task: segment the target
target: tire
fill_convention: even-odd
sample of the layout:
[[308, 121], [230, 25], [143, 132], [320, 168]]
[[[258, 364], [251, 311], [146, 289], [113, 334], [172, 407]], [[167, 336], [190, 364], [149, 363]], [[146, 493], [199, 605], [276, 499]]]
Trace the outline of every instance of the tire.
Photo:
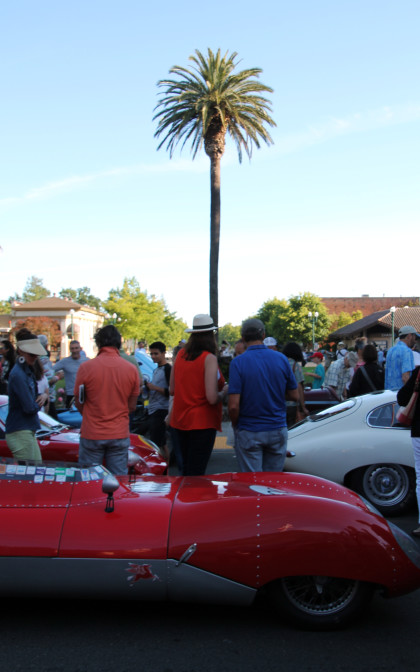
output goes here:
[[398, 515], [409, 510], [412, 506], [415, 499], [415, 475], [412, 469], [396, 464], [374, 464], [362, 469], [357, 470], [353, 475], [351, 482], [353, 489], [357, 491], [372, 503], [382, 514], [390, 516]]
[[373, 587], [369, 584], [350, 579], [320, 576], [294, 576], [281, 579], [271, 586], [270, 598], [275, 608], [288, 620], [302, 628], [316, 630], [338, 629], [353, 620], [367, 605], [373, 595]]

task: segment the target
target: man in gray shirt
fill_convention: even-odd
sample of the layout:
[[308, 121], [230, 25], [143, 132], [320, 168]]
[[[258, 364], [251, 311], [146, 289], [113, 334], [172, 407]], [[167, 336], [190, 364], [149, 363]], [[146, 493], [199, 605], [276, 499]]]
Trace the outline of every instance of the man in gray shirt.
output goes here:
[[144, 383], [149, 393], [148, 415], [150, 439], [157, 444], [159, 448], [164, 448], [166, 444], [166, 428], [165, 419], [168, 413], [169, 399], [169, 384], [171, 367], [166, 361], [166, 347], [164, 343], [158, 341], [151, 344], [149, 348], [150, 355], [152, 359], [157, 366], [154, 370], [152, 381]]
[[81, 356], [81, 347], [79, 341], [73, 339], [70, 343], [70, 351], [71, 355], [58, 361], [54, 366], [54, 372], [63, 371], [65, 380], [66, 408], [70, 407], [73, 401], [74, 395], [74, 389], [77, 372], [81, 364], [89, 358]]

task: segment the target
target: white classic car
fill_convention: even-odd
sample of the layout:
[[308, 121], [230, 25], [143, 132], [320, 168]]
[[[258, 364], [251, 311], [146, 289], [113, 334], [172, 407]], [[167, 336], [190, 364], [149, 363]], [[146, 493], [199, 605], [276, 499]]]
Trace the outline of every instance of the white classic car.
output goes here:
[[409, 429], [398, 425], [396, 419], [398, 408], [395, 392], [385, 390], [353, 398], [311, 416], [289, 429], [288, 449], [285, 470], [316, 475], [345, 485], [365, 496], [378, 510], [387, 515], [397, 515], [410, 508], [415, 500], [415, 480], [414, 461]]

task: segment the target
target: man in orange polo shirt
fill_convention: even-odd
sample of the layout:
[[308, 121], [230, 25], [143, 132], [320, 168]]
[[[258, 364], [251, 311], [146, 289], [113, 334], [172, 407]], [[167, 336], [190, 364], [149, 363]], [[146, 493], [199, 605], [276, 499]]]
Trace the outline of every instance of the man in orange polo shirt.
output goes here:
[[133, 365], [120, 356], [121, 335], [113, 325], [107, 325], [96, 332], [95, 341], [99, 351], [95, 359], [84, 362], [78, 369], [75, 386], [75, 403], [83, 417], [82, 421], [79, 454], [79, 462], [84, 466], [102, 464], [104, 460], [107, 468], [114, 474], [127, 474], [127, 466], [128, 450], [130, 442], [129, 433], [129, 413], [135, 410], [140, 388], [139, 373]]

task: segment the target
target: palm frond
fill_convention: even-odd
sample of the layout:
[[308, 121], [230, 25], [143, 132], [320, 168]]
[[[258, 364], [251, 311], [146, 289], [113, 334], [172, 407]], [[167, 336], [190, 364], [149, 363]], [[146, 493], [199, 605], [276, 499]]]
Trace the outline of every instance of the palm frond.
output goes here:
[[198, 50], [188, 58], [194, 64], [190, 67], [174, 66], [168, 71], [177, 78], [171, 79], [163, 79], [158, 82], [158, 87], [162, 90], [153, 119], [158, 121], [155, 137], [160, 139], [158, 149], [165, 146], [171, 157], [179, 143], [182, 150], [187, 143], [191, 141], [191, 151], [194, 159], [206, 139], [218, 133], [230, 135], [235, 143], [241, 162], [243, 150], [251, 158], [253, 144], [260, 148], [260, 140], [272, 145], [273, 141], [265, 126], [276, 126], [271, 116], [271, 102], [261, 94], [272, 93], [272, 89], [258, 80], [261, 68], [251, 68], [234, 73], [237, 63], [237, 52], [226, 53], [222, 56], [220, 49], [215, 53], [209, 48], [206, 56]]

